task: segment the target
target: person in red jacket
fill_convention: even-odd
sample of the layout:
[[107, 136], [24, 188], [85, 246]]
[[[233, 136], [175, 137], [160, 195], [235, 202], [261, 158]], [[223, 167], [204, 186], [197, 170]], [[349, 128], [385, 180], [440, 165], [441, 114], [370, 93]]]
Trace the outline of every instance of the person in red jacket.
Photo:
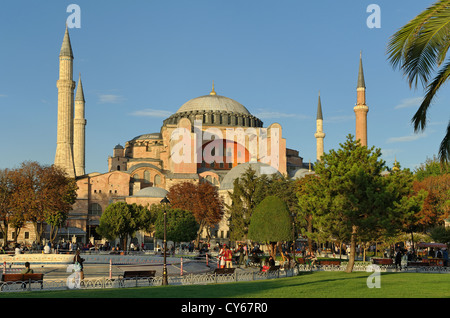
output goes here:
[[232, 268], [232, 251], [227, 247], [229, 246], [225, 246], [225, 250], [224, 254], [225, 264], [226, 268]]

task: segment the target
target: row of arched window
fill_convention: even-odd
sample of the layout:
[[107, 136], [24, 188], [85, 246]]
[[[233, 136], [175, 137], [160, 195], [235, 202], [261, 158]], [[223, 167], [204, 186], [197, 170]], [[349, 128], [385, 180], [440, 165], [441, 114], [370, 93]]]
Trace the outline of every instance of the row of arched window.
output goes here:
[[[142, 176], [141, 174], [140, 176], [139, 172], [135, 173], [132, 178], [133, 178], [133, 181], [138, 182], [152, 183], [152, 180], [150, 172], [151, 171], [145, 170]], [[155, 174], [153, 178], [153, 183], [154, 185], [158, 185], [161, 184], [161, 177], [159, 174]]]

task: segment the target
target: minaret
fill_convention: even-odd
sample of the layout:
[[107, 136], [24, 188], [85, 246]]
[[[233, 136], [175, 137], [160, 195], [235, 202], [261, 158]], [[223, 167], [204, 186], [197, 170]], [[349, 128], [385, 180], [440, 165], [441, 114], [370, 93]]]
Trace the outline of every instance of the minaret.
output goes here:
[[367, 113], [369, 109], [366, 103], [366, 98], [365, 89], [366, 91], [363, 69], [361, 52], [360, 54], [359, 71], [358, 75], [357, 90], [357, 102], [354, 110], [356, 118], [355, 133], [355, 139], [360, 140], [361, 146], [367, 146]]
[[85, 113], [85, 102], [82, 84], [81, 79], [81, 73], [79, 77], [75, 99], [74, 114], [74, 143], [73, 150], [75, 170], [76, 176], [81, 176], [85, 174], [85, 128], [86, 124]]
[[73, 133], [74, 99], [74, 94], [75, 82], [72, 80], [73, 76], [73, 55], [68, 31], [67, 24], [59, 57], [59, 79], [57, 80], [58, 96], [57, 141], [57, 145], [54, 165], [64, 169], [70, 177], [75, 177], [75, 172], [73, 156]]
[[316, 123], [316, 131], [315, 135], [317, 147], [317, 161], [320, 161], [322, 156], [323, 156], [324, 150], [324, 142], [325, 134], [323, 131], [323, 119], [321, 103], [320, 92], [319, 92]]

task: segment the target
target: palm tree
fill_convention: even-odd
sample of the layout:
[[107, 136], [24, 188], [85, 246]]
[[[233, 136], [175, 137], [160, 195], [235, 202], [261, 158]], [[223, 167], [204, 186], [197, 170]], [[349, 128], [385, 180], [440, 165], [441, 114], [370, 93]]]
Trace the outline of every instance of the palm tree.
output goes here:
[[[408, 81], [411, 89], [412, 85], [417, 88], [418, 81], [420, 80], [426, 92], [421, 104], [417, 111], [411, 120], [413, 124], [415, 132], [424, 130], [426, 126], [427, 112], [437, 92], [450, 77], [450, 58], [446, 59], [447, 54], [450, 44], [450, 0], [439, 0], [417, 16], [401, 28], [391, 37], [387, 47], [388, 60], [394, 68], [398, 68], [403, 71]], [[448, 162], [450, 158], [450, 122], [449, 120], [446, 133], [440, 145], [439, 152], [439, 156], [441, 162]], [[431, 77], [436, 68], [436, 74], [430, 82]]]

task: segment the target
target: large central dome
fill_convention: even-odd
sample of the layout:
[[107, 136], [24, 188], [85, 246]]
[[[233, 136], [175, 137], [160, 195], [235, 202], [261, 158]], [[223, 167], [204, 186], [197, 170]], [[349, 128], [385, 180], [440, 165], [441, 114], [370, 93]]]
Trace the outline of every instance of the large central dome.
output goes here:
[[184, 104], [178, 109], [177, 113], [185, 112], [198, 111], [216, 111], [229, 112], [237, 114], [243, 114], [250, 115], [250, 113], [243, 105], [236, 101], [232, 99], [227, 97], [214, 94], [211, 94], [198, 97], [190, 100]]
[[253, 127], [262, 127], [263, 122], [254, 116], [240, 103], [228, 97], [217, 95], [213, 88], [209, 95], [204, 95], [190, 100], [183, 104], [178, 110], [178, 111], [165, 120], [164, 119], [163, 125], [177, 124], [181, 118], [188, 118], [193, 125], [195, 120], [200, 119], [204, 125], [212, 126], [230, 126]]

